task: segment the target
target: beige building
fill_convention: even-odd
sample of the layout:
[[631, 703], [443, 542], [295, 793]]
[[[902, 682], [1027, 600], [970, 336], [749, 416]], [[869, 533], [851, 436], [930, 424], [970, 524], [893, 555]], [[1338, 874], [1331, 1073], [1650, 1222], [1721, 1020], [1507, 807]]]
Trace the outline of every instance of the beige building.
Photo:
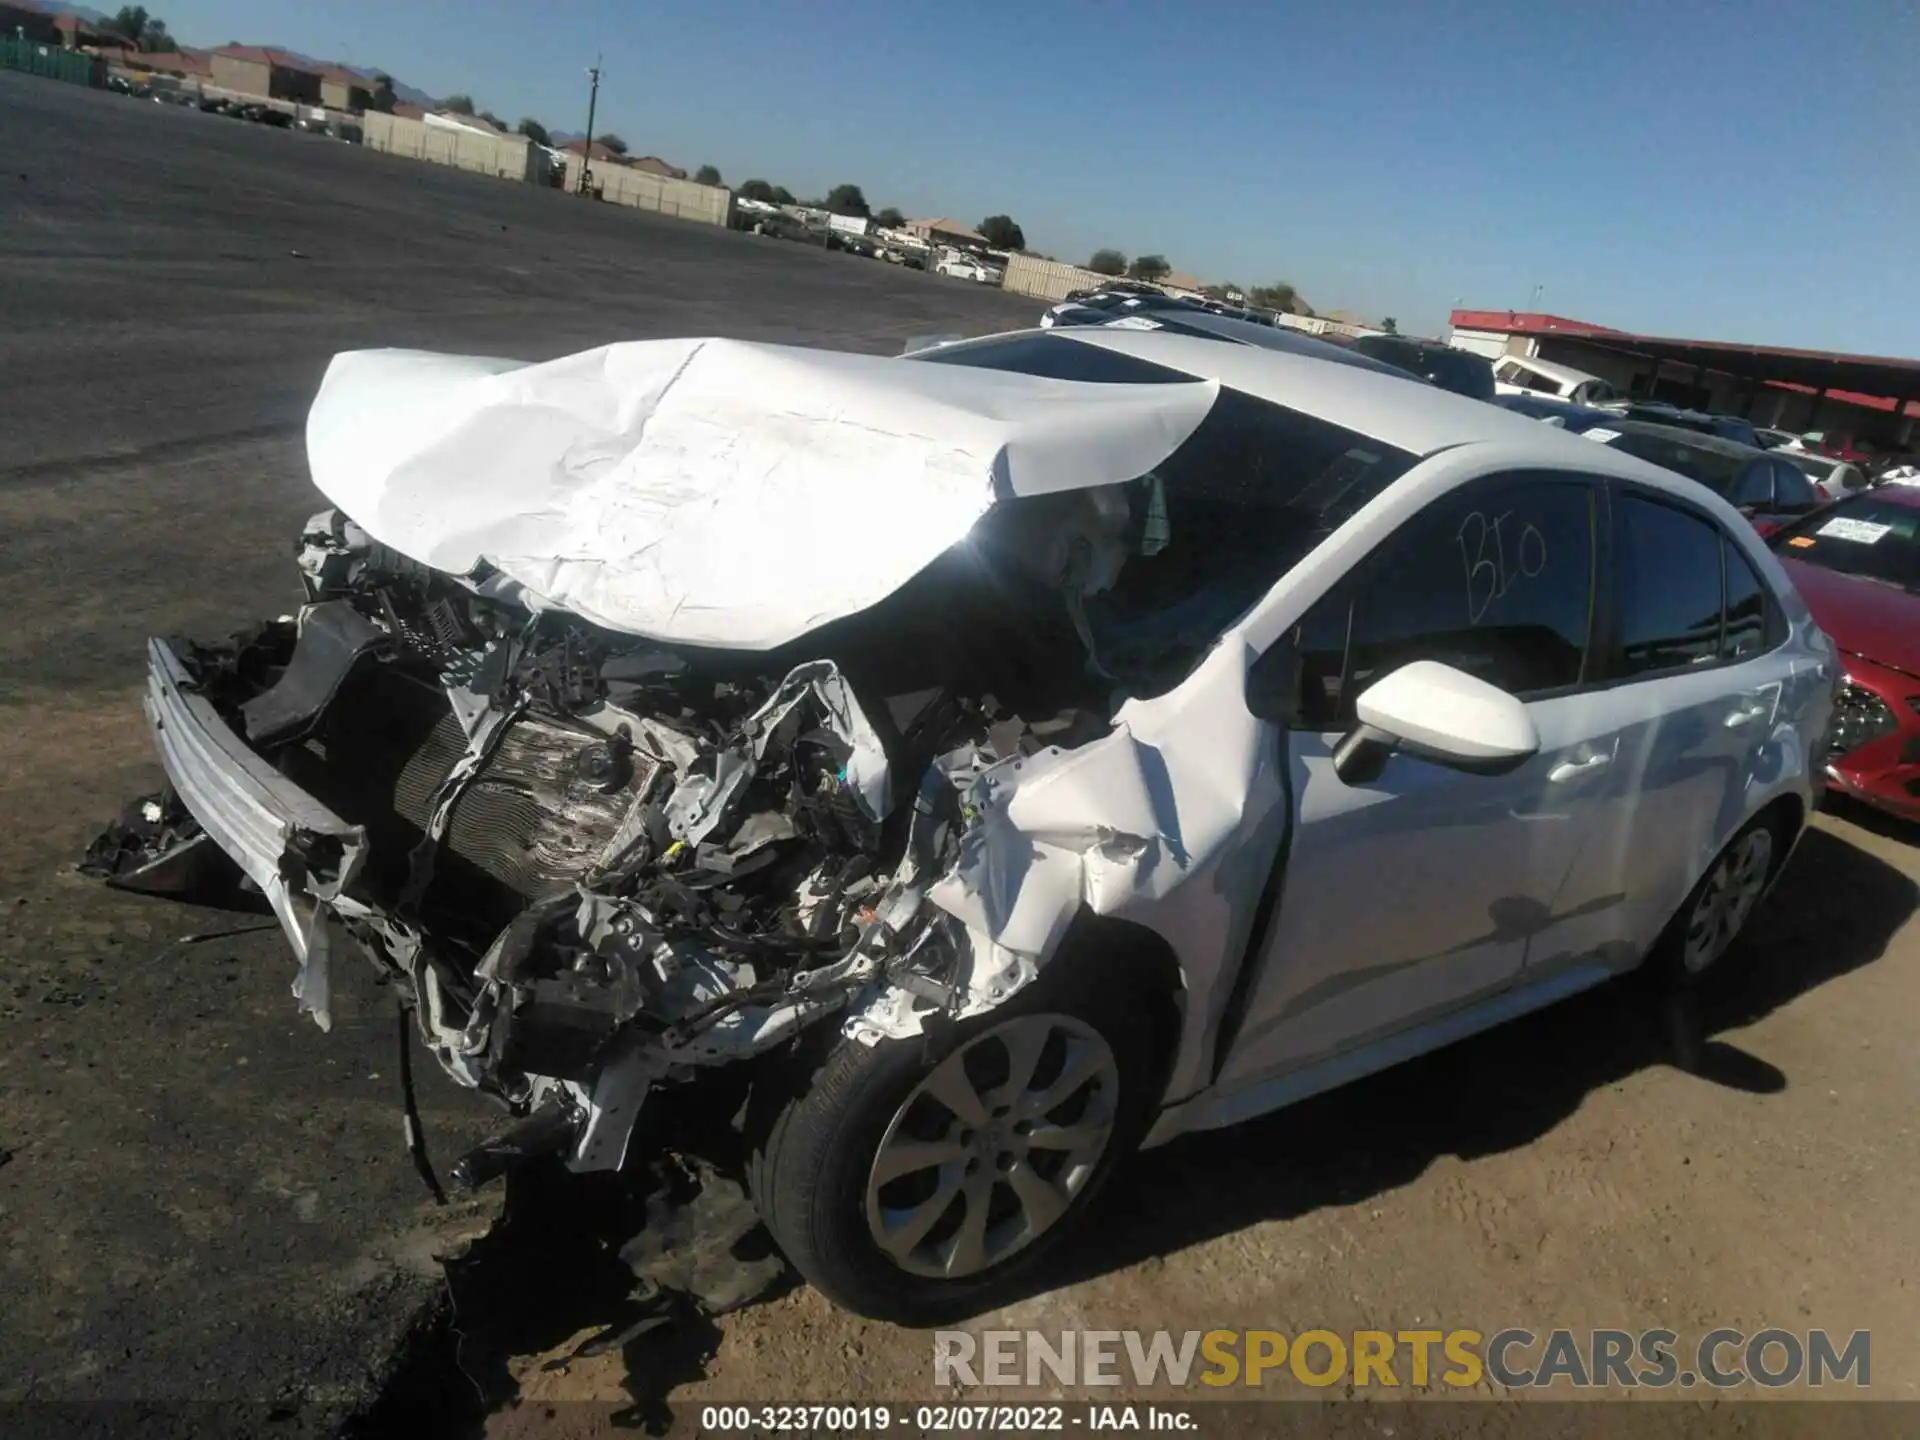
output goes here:
[[373, 95], [372, 82], [367, 77], [340, 67], [331, 67], [321, 75], [321, 103], [329, 109], [356, 112], [363, 112], [371, 107]]
[[230, 45], [214, 50], [210, 57], [211, 83], [217, 87], [241, 95], [315, 105], [322, 104], [322, 71], [309, 63], [285, 52], [265, 47]]
[[909, 221], [904, 229], [928, 245], [947, 245], [965, 248], [990, 249], [987, 239], [975, 230], [951, 218], [942, 217], [933, 219]]

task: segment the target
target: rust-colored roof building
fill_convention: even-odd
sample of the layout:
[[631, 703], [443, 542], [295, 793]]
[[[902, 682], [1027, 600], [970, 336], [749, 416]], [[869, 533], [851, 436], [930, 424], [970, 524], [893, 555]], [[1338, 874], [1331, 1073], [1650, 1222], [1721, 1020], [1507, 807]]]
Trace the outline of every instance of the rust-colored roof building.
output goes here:
[[687, 178], [687, 172], [657, 156], [645, 156], [630, 159], [626, 162], [631, 168], [666, 178], [683, 180]]

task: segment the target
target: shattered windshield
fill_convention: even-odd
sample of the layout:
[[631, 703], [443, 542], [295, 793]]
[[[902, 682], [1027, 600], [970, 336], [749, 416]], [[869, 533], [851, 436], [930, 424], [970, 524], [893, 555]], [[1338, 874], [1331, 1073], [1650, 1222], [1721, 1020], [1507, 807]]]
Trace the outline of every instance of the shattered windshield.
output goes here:
[[972, 543], [1000, 570], [1012, 569], [1053, 592], [1043, 603], [1063, 607], [1086, 652], [1090, 675], [1136, 697], [1163, 694], [1189, 675], [1220, 634], [1341, 523], [1413, 464], [1416, 457], [1359, 434], [1232, 389], [1223, 389], [1208, 416], [1189, 438], [1151, 473], [1122, 485], [1016, 500], [995, 508], [977, 529]]

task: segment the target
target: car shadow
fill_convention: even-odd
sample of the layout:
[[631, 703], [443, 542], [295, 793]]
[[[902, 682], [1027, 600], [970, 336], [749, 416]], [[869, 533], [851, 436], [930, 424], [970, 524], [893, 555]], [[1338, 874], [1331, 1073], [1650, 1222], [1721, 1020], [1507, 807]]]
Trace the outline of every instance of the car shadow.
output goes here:
[[1874, 808], [1840, 791], [1830, 788], [1825, 793], [1821, 807], [1824, 812], [1877, 836], [1907, 845], [1920, 845], [1920, 825]]
[[[1135, 1157], [1105, 1196], [1103, 1218], [1034, 1279], [1033, 1293], [1093, 1278], [1263, 1222], [1296, 1218], [1328, 1206], [1353, 1204], [1411, 1182], [1440, 1157], [1478, 1158], [1532, 1144], [1574, 1112], [1589, 1093], [1653, 1065], [1674, 1066], [1709, 1082], [1760, 1095], [1783, 1092], [1792, 1081], [1776, 1067], [1716, 1036], [1759, 1019], [1815, 987], [1877, 960], [1920, 901], [1920, 888], [1899, 871], [1828, 831], [1812, 828], [1726, 962], [1691, 992], [1667, 993], [1637, 972], [1476, 1037], [1254, 1121], [1221, 1131], [1191, 1135]], [[1476, 1095], [1472, 1106], [1435, 1106], [1434, 1095]]]

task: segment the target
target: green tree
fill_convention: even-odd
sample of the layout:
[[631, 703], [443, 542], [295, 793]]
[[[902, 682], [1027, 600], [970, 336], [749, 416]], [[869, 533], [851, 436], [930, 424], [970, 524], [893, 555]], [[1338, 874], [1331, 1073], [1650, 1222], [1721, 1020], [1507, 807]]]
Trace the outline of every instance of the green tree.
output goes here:
[[694, 182], [705, 185], [718, 186], [724, 184], [720, 170], [711, 164], [703, 164], [696, 171], [693, 177]]
[[1024, 234], [1020, 226], [1007, 215], [999, 214], [986, 217], [976, 228], [991, 248], [1013, 251], [1023, 250], [1026, 244]]
[[796, 203], [794, 195], [784, 186], [774, 185], [768, 198], [773, 203], [783, 205], [792, 205]]
[[124, 6], [105, 24], [107, 28], [136, 46], [145, 34], [149, 13], [142, 6]]
[[544, 125], [533, 117], [523, 117], [515, 128], [517, 133], [527, 137], [536, 144], [543, 146], [551, 146], [551, 134]]
[[752, 178], [741, 184], [736, 193], [741, 198], [764, 203], [773, 203], [774, 188], [768, 181], [758, 178]]
[[830, 189], [823, 203], [824, 208], [837, 215], [864, 217], [870, 215], [870, 209], [860, 187], [852, 184], [840, 184]]
[[1381, 327], [1384, 332], [1389, 335], [1398, 335], [1397, 321], [1394, 317], [1388, 316], [1383, 319], [1381, 323]]
[[629, 150], [627, 142], [617, 134], [609, 132], [596, 137], [598, 142], [608, 150], [618, 155], [625, 156]]
[[1109, 248], [1104, 248], [1095, 251], [1087, 263], [1086, 268], [1102, 275], [1113, 276], [1123, 275], [1127, 268], [1127, 258], [1122, 252]]
[[169, 51], [178, 48], [164, 21], [151, 15], [143, 6], [124, 6], [106, 23], [105, 28], [119, 35], [135, 48], [147, 52]]
[[1159, 281], [1170, 272], [1171, 267], [1163, 256], [1156, 254], [1151, 254], [1136, 257], [1126, 271], [1131, 278], [1149, 282]]
[[369, 108], [376, 112], [391, 114], [397, 101], [392, 78], [384, 73], [377, 73], [372, 78], [372, 90], [369, 102]]
[[503, 132], [507, 132], [510, 127], [501, 117], [490, 111], [483, 110], [478, 113], [477, 118]]
[[877, 225], [886, 228], [899, 228], [906, 223], [904, 215], [897, 207], [887, 206], [876, 212], [872, 218]]
[[447, 97], [442, 104], [442, 109], [451, 113], [471, 116], [475, 114], [475, 104], [470, 95], [457, 93]]
[[1297, 313], [1301, 303], [1294, 287], [1287, 282], [1275, 282], [1275, 284], [1254, 286], [1248, 293], [1250, 301], [1255, 305], [1284, 313]]

